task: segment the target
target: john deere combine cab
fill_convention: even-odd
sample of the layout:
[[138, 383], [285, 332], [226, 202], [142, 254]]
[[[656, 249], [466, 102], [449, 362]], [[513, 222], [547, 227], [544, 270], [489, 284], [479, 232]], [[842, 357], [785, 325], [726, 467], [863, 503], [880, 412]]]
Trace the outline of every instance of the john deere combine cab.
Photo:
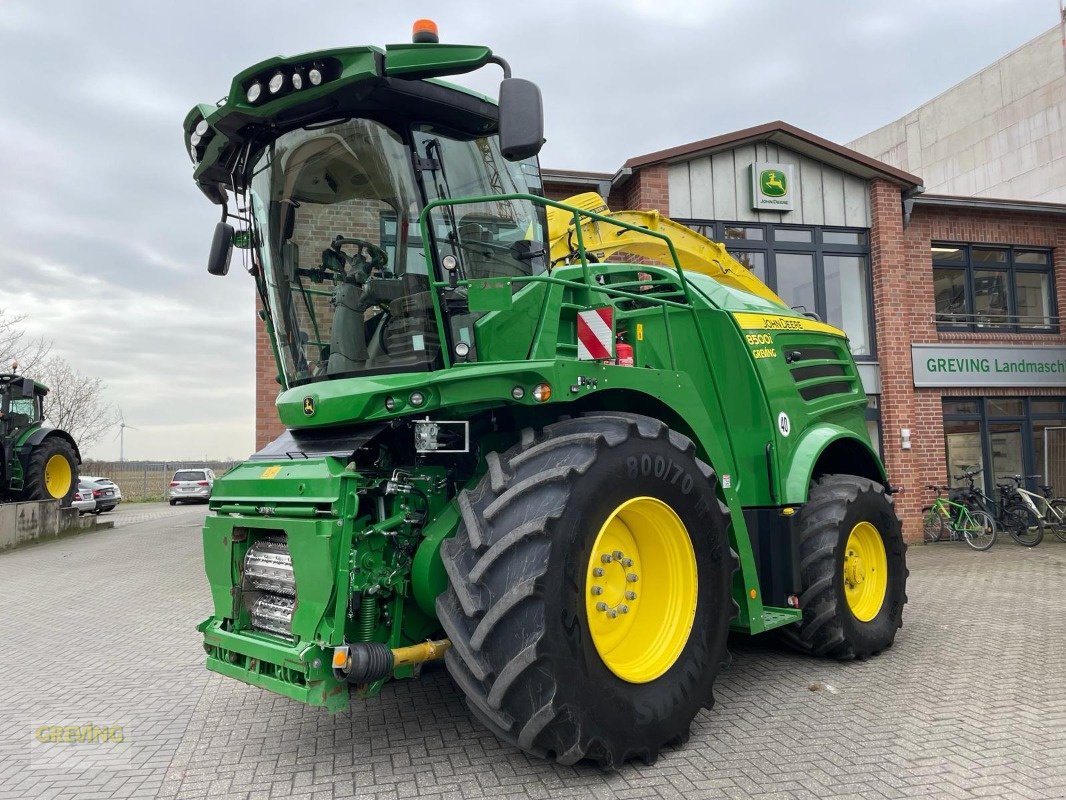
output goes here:
[[[904, 547], [884, 468], [867, 440], [864, 393], [843, 331], [791, 309], [718, 245], [652, 212], [612, 211], [594, 194], [559, 203], [543, 198], [537, 156], [543, 142], [540, 91], [484, 46], [445, 45], [424, 25], [410, 44], [345, 48], [266, 60], [236, 75], [225, 101], [193, 108], [183, 125], [196, 183], [221, 209], [208, 271], [224, 275], [236, 244], [260, 294], [262, 318], [276, 357], [282, 435], [216, 482], [202, 539], [214, 608], [201, 625], [208, 669], [333, 712], [348, 707], [350, 690], [371, 699], [388, 679], [417, 677], [423, 663], [441, 657], [473, 713], [500, 738], [546, 758], [616, 765], [682, 740], [728, 660], [726, 634], [772, 631], [803, 652], [843, 659], [869, 657], [892, 645], [906, 599]], [[490, 65], [503, 69], [498, 102], [439, 80]]]
[[0, 374], [0, 502], [26, 500], [59, 500], [62, 507], [69, 506], [77, 487], [80, 455], [76, 442], [67, 432], [44, 426], [44, 399], [49, 390], [43, 385], [19, 374]]

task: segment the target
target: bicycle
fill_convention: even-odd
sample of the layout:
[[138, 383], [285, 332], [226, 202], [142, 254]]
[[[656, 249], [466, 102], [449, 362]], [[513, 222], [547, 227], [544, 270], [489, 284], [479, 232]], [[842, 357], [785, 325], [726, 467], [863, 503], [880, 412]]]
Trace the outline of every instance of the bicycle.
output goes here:
[[1048, 498], [1022, 488], [1021, 484], [1025, 478], [1032, 479], [1041, 477], [1037, 475], [1026, 476], [1014, 475], [1012, 476], [998, 476], [996, 481], [1008, 481], [1004, 483], [996, 483], [1005, 499], [1007, 511], [1017, 521], [1007, 529], [1012, 538], [1020, 544], [1030, 547], [1038, 545], [1043, 539], [1046, 525], [1052, 527], [1057, 537], [1059, 529], [1066, 525], [1066, 518], [1063, 511], [1053, 507]]
[[969, 509], [966, 505], [949, 500], [941, 495], [941, 491], [949, 491], [950, 487], [945, 486], [927, 485], [926, 489], [936, 491], [936, 496], [932, 505], [923, 509], [923, 529], [926, 541], [935, 542], [945, 539], [945, 531], [950, 531], [949, 540], [963, 539], [972, 548], [979, 551], [985, 551], [992, 547], [996, 540], [997, 526], [994, 518], [985, 511]]
[[1000, 501], [994, 500], [975, 486], [976, 477], [982, 473], [981, 466], [963, 467], [963, 474], [953, 476], [956, 481], [964, 480], [968, 482], [968, 486], [964, 488], [955, 488], [949, 494], [949, 500], [960, 502], [968, 507], [971, 511], [980, 510], [992, 516], [1000, 529], [1005, 529], [1009, 532], [1012, 526], [1017, 527], [1020, 520], [1008, 512], [1004, 491], [1000, 491]]
[[1057, 538], [1066, 543], [1066, 498], [1060, 497], [1053, 497], [1053, 487], [1049, 485], [1039, 485], [1038, 487], [1041, 491], [1045, 500], [1055, 513], [1055, 517], [1048, 520], [1048, 525]]

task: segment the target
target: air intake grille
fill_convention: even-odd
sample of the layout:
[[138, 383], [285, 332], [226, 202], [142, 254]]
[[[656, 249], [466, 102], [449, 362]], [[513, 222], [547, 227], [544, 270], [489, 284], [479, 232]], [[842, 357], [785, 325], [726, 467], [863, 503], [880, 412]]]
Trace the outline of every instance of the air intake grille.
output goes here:
[[799, 395], [808, 402], [828, 397], [861, 393], [858, 378], [851, 359], [841, 346], [807, 344], [794, 341], [781, 341]]

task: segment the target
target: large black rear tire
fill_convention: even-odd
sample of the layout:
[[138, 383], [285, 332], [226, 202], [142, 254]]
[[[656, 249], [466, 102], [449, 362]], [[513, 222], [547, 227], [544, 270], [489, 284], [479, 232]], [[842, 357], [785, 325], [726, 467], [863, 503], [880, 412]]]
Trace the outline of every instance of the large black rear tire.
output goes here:
[[[548, 425], [542, 432], [523, 431], [521, 443], [501, 454], [489, 453], [487, 474], [472, 491], [465, 491], [457, 498], [462, 517], [456, 536], [442, 545], [441, 554], [451, 585], [437, 600], [437, 614], [452, 643], [445, 664], [473, 711], [499, 738], [533, 754], [567, 764], [589, 759], [612, 768], [634, 757], [652, 763], [662, 747], [686, 740], [694, 714], [713, 703], [712, 686], [729, 659], [726, 647], [729, 622], [737, 611], [730, 592], [736, 559], [729, 546], [727, 508], [718, 500], [716, 474], [696, 457], [692, 442], [653, 418], [618, 413], [589, 415]], [[617, 509], [629, 502], [648, 500], [669, 507], [682, 522], [698, 581], [691, 585], [696, 608], [688, 607], [691, 623], [677, 640], [678, 654], [661, 675], [637, 683], [621, 679], [598, 652], [586, 595], [602, 591], [586, 579], [599, 571], [600, 557], [609, 569], [623, 569], [591, 550]], [[630, 585], [649, 598], [669, 590], [668, 581], [656, 583], [650, 573]]]
[[[907, 569], [900, 521], [883, 486], [863, 477], [838, 474], [824, 476], [812, 484], [808, 500], [797, 520], [800, 552], [802, 621], [781, 629], [781, 636], [789, 645], [804, 653], [844, 660], [867, 658], [891, 646], [902, 623], [903, 607], [907, 601], [906, 590]], [[862, 620], [848, 603], [844, 564], [850, 536], [863, 523], [870, 523], [879, 535], [888, 569], [883, 601], [872, 619]]]
[[24, 479], [24, 487], [20, 497], [27, 500], [60, 500], [60, 507], [69, 507], [77, 490], [79, 477], [78, 460], [73, 447], [67, 440], [56, 435], [50, 435], [33, 448], [27, 461]]

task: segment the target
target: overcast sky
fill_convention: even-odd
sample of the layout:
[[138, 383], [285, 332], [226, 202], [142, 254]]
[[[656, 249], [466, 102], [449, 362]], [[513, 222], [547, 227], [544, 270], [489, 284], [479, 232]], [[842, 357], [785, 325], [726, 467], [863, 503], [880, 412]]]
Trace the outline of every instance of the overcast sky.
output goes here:
[[[860, 0], [653, 0], [423, 3], [403, 2], [218, 2], [0, 0], [0, 309], [30, 315], [30, 333], [55, 339], [55, 349], [84, 372], [105, 378], [109, 398], [139, 430], [126, 433], [126, 458], [244, 457], [253, 447], [253, 285], [238, 268], [224, 280], [207, 275], [204, 264], [217, 211], [194, 187], [180, 124], [191, 106], [223, 97], [234, 73], [266, 57], [338, 46], [408, 41], [411, 21], [424, 15], [437, 19], [444, 42], [486, 44], [511, 62], [515, 75], [539, 82], [545, 98], [547, 142], [541, 162], [550, 167], [613, 171], [628, 157], [780, 118], [842, 144], [893, 120], [1056, 24], [1058, 0], [958, 0], [871, 2]], [[493, 68], [463, 82], [492, 93], [500, 73]], [[117, 459], [119, 446], [110, 433], [89, 455]]]

